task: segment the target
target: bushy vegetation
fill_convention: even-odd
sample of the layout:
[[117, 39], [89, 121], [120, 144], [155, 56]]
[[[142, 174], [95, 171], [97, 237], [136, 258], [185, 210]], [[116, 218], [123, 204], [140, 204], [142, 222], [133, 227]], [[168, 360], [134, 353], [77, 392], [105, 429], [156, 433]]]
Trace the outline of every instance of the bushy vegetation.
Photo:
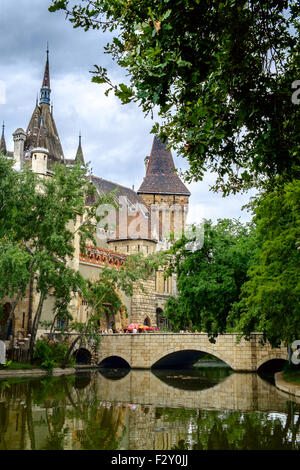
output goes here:
[[[55, 366], [60, 367], [63, 365], [69, 348], [68, 344], [64, 343], [53, 342], [44, 340], [40, 340], [35, 343], [33, 358], [34, 363], [42, 368], [49, 370], [52, 370]], [[68, 359], [68, 365], [73, 366], [75, 361], [71, 355]]]
[[269, 341], [273, 347], [279, 346], [282, 341], [289, 345], [300, 337], [300, 179], [283, 185], [278, 180], [278, 186], [261, 194], [252, 202], [253, 218], [251, 225], [244, 225], [239, 222], [226, 219], [220, 220], [215, 224], [207, 220], [204, 227], [204, 242], [202, 248], [193, 252], [187, 249], [188, 245], [185, 238], [174, 244], [170, 251], [174, 258], [168, 270], [177, 274], [179, 295], [168, 300], [165, 313], [170, 322], [177, 328], [185, 328], [192, 325], [198, 329], [208, 333], [212, 341], [219, 333], [237, 331], [247, 339], [253, 331], [261, 332], [265, 341]]

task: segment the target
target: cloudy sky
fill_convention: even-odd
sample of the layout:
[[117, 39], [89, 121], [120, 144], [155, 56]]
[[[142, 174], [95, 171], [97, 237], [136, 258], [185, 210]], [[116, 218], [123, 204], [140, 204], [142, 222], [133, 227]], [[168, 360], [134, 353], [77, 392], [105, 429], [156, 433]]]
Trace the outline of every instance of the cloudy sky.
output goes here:
[[[154, 123], [150, 117], [146, 118], [136, 104], [123, 105], [111, 94], [106, 98], [103, 86], [91, 83], [91, 73], [94, 63], [106, 67], [114, 81], [124, 80], [124, 72], [112, 62], [109, 56], [103, 53], [103, 46], [108, 42], [109, 37], [98, 31], [85, 32], [79, 29], [73, 29], [62, 12], [51, 13], [47, 11], [52, 0], [0, 0], [0, 120], [5, 122], [5, 134], [9, 150], [13, 149], [12, 133], [19, 127], [26, 129], [35, 105], [36, 97], [40, 90], [46, 58], [46, 46], [48, 41], [50, 50], [51, 96], [54, 108], [54, 116], [66, 158], [74, 158], [77, 148], [79, 131], [81, 131], [83, 148], [86, 161], [90, 161], [95, 175], [129, 187], [139, 188], [144, 175], [144, 159], [151, 151], [153, 136], [150, 132]], [[187, 185], [192, 194], [190, 201], [189, 222], [199, 222], [204, 218], [209, 218], [215, 221], [219, 218], [238, 218], [242, 221], [248, 221], [251, 215], [241, 208], [249, 199], [249, 195], [232, 196], [225, 198], [208, 190], [214, 179], [213, 175], [207, 175], [203, 181]], [[176, 168], [186, 169], [188, 164], [173, 152]]]

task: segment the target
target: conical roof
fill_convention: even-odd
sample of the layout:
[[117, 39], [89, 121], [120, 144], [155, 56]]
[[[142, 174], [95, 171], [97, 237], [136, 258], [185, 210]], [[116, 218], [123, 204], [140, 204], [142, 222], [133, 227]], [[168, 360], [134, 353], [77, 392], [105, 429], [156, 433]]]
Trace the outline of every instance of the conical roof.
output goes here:
[[[50, 168], [52, 163], [57, 162], [63, 162], [64, 158], [63, 151], [53, 116], [50, 111], [50, 107], [46, 104], [41, 104], [36, 106], [33, 113], [26, 132], [25, 153], [32, 150], [36, 145], [39, 134], [43, 136], [43, 145], [49, 152], [48, 164]], [[39, 133], [41, 128], [43, 128], [43, 132]]]
[[36, 140], [35, 144], [34, 149], [40, 148], [48, 150], [46, 138], [47, 134], [47, 131], [44, 125], [43, 115], [41, 115], [41, 121], [40, 126], [38, 131]]
[[166, 144], [162, 143], [157, 136], [155, 136], [153, 142], [152, 148], [146, 173], [146, 175], [137, 193], [182, 195], [190, 196], [190, 192], [183, 183], [177, 174], [171, 152], [166, 148]]

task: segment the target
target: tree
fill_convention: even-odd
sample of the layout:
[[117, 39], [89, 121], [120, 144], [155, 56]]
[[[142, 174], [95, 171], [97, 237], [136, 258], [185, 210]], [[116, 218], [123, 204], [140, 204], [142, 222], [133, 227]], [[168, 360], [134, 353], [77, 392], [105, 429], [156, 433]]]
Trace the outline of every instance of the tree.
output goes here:
[[[86, 240], [94, 241], [95, 221], [99, 221], [96, 208], [103, 203], [114, 204], [112, 195], [97, 196], [94, 186], [88, 183], [87, 170], [77, 165], [70, 169], [62, 165], [55, 165], [52, 178], [40, 179], [28, 169], [16, 173], [8, 161], [0, 157], [0, 172], [2, 176], [0, 188], [0, 220], [0, 297], [11, 297], [13, 307], [8, 318], [6, 328], [14, 315], [15, 308], [26, 289], [28, 282], [32, 279], [35, 291], [40, 295], [31, 330], [30, 350], [31, 355], [45, 300], [51, 292], [55, 297], [55, 312], [66, 313], [72, 296], [84, 288], [84, 279], [71, 265], [77, 237], [81, 252], [85, 252]], [[87, 205], [86, 198], [90, 195], [96, 200], [93, 204]]]
[[254, 220], [257, 236], [257, 247], [252, 265], [248, 273], [249, 278], [242, 287], [241, 300], [235, 306], [232, 313], [232, 318], [238, 318], [237, 326], [247, 338], [253, 330], [262, 332], [265, 340], [269, 341], [274, 346], [278, 346], [283, 341], [290, 344], [300, 338], [300, 222], [300, 180], [295, 180], [281, 188], [264, 194], [254, 202]]
[[214, 224], [210, 221], [206, 221], [204, 225], [204, 240], [202, 248], [192, 252], [187, 249], [187, 241], [185, 237], [174, 244], [170, 251], [174, 257], [169, 266], [168, 274], [175, 272], [177, 276], [178, 297], [169, 297], [166, 305], [165, 314], [172, 324], [178, 329], [192, 326], [200, 330], [206, 331], [212, 340], [220, 333], [224, 333], [228, 325], [228, 316], [234, 303], [238, 301], [242, 286], [246, 280], [255, 238], [252, 229], [236, 220], [223, 219]]
[[299, 56], [300, 6], [298, 0], [175, 0], [119, 0], [77, 1], [71, 8], [69, 0], [53, 0], [49, 11], [64, 10], [75, 28], [107, 30], [115, 34], [104, 50], [129, 74], [129, 83], [113, 84], [106, 69], [100, 66], [94, 66], [93, 82], [108, 85], [106, 93], [113, 91], [123, 104], [137, 102], [146, 114], [157, 108], [163, 125], [155, 125], [153, 131], [160, 134], [161, 139], [168, 139], [169, 144], [188, 160], [190, 167], [185, 175], [188, 181], [199, 181], [206, 171], [216, 172], [215, 190], [221, 190], [225, 195], [274, 181], [279, 174], [285, 182], [299, 177], [299, 154], [300, 120], [299, 89], [300, 65]]

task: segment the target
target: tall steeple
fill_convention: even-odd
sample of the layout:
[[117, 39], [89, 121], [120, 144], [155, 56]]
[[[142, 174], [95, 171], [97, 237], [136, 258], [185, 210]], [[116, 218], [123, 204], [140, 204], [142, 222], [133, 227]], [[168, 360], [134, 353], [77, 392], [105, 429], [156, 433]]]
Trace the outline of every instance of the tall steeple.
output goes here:
[[46, 104], [50, 106], [50, 96], [51, 92], [50, 85], [50, 77], [49, 56], [49, 52], [48, 43], [47, 46], [47, 56], [44, 74], [42, 86], [40, 94], [40, 104]]
[[81, 140], [81, 131], [79, 134], [79, 143], [76, 155], [75, 160], [76, 163], [80, 162], [83, 165], [85, 165], [85, 163], [82, 149]]
[[64, 158], [63, 151], [51, 108], [50, 92], [51, 94], [50, 84], [49, 51], [49, 50], [47, 44], [47, 56], [45, 69], [40, 96], [40, 102], [36, 104], [26, 132], [25, 153], [27, 155], [37, 146], [37, 139], [43, 141], [43, 145], [48, 151], [47, 161], [48, 169], [52, 169], [53, 164], [56, 162], [64, 162]]
[[5, 156], [7, 154], [7, 150], [5, 138], [4, 133], [5, 125], [3, 121], [2, 129], [2, 133], [0, 141], [0, 148], [1, 154], [2, 152]]
[[180, 179], [176, 172], [172, 154], [160, 140], [155, 135], [150, 156], [151, 157], [146, 157], [146, 175], [138, 191], [138, 194], [146, 193], [149, 194], [155, 194], [176, 195], [191, 196], [189, 191]]

